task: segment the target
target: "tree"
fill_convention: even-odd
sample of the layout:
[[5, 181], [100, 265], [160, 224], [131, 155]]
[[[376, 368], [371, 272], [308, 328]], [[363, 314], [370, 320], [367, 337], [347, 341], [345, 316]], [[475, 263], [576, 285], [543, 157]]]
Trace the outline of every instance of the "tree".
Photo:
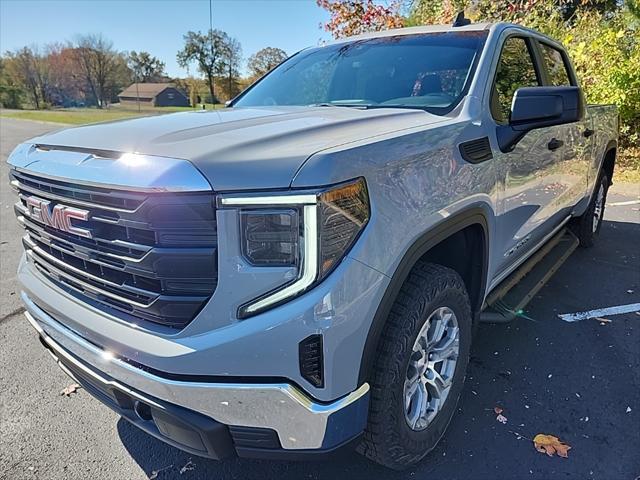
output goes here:
[[11, 61], [8, 66], [10, 73], [17, 82], [23, 86], [29, 97], [36, 109], [43, 108], [48, 100], [49, 76], [48, 66], [44, 57], [39, 53], [37, 48], [25, 47], [7, 55]]
[[334, 38], [341, 38], [372, 31], [376, 31], [403, 27], [404, 19], [400, 12], [401, 0], [395, 1], [388, 6], [378, 4], [371, 0], [316, 0], [318, 6], [328, 11], [330, 15], [330, 21], [324, 24], [324, 28], [332, 34]]
[[185, 44], [182, 50], [178, 52], [177, 57], [178, 64], [185, 69], [191, 63], [196, 62], [201, 73], [206, 76], [207, 82], [212, 99], [215, 101], [215, 88], [214, 83], [216, 74], [221, 74], [224, 70], [224, 54], [228, 37], [226, 33], [216, 29], [211, 29], [206, 36], [200, 32], [189, 31], [183, 36]]
[[160, 81], [165, 75], [164, 70], [166, 64], [146, 51], [137, 52], [132, 50], [127, 57], [127, 65], [135, 74], [136, 81], [143, 83]]
[[78, 36], [75, 52], [78, 65], [98, 108], [103, 108], [113, 99], [118, 89], [122, 88], [123, 84], [130, 80], [131, 76], [123, 56], [114, 50], [112, 43], [101, 35], [89, 35]]
[[55, 43], [47, 45], [46, 50], [46, 60], [48, 64], [49, 71], [50, 91], [50, 100], [53, 105], [72, 106], [76, 106], [84, 104], [86, 100], [86, 84], [84, 76], [78, 65], [75, 48], [70, 44]]
[[541, 19], [542, 29], [546, 18], [556, 17], [572, 25], [578, 15], [590, 11], [597, 12], [606, 17], [611, 16], [621, 5], [617, 0], [412, 0], [410, 7], [410, 13], [407, 24], [415, 25], [439, 23], [450, 24], [458, 12], [465, 10], [471, 19], [486, 21], [506, 21], [516, 23], [524, 23], [530, 26], [532, 18]]
[[256, 79], [264, 75], [287, 58], [287, 55], [285, 51], [281, 49], [272, 47], [267, 47], [260, 50], [251, 56], [248, 61], [248, 68], [252, 78]]
[[21, 108], [21, 102], [24, 92], [21, 86], [12, 76], [10, 72], [12, 59], [8, 58], [4, 58], [0, 57], [0, 105], [4, 108]]
[[225, 92], [228, 99], [231, 99], [239, 93], [239, 89], [237, 81], [240, 75], [239, 71], [242, 60], [242, 50], [240, 42], [236, 39], [231, 37], [227, 37], [223, 51], [222, 62], [223, 75], [225, 80]]

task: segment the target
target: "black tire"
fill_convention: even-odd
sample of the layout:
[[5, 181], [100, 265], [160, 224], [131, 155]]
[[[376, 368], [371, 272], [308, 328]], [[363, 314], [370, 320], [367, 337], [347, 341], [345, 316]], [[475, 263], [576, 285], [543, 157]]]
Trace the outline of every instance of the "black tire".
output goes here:
[[[417, 462], [436, 446], [443, 435], [455, 411], [464, 383], [472, 336], [472, 318], [469, 298], [463, 281], [455, 271], [438, 265], [421, 262], [415, 266], [403, 286], [392, 308], [382, 333], [372, 376], [370, 380], [371, 392], [368, 425], [358, 451], [370, 459], [389, 468], [400, 470]], [[412, 429], [405, 418], [404, 395], [404, 384], [413, 347], [423, 325], [431, 314], [441, 307], [449, 307], [455, 314], [458, 320], [459, 336], [459, 353], [449, 393], [440, 410], [424, 430], [418, 431]]]
[[[583, 215], [574, 219], [571, 226], [573, 231], [578, 238], [581, 247], [588, 248], [593, 246], [601, 228], [605, 209], [607, 192], [610, 185], [609, 180], [605, 172], [601, 172], [594, 189], [594, 192], [589, 205]], [[599, 212], [596, 226], [594, 227], [596, 211], [599, 207]], [[600, 192], [602, 192], [602, 196], [600, 199]]]

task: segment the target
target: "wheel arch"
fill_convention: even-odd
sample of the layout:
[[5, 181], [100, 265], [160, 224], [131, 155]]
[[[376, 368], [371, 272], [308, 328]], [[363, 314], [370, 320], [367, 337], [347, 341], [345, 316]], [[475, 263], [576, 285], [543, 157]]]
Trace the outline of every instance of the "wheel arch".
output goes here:
[[611, 186], [614, 170], [615, 162], [617, 154], [617, 143], [615, 140], [611, 140], [607, 145], [604, 151], [605, 152], [601, 161], [600, 170], [605, 172], [608, 176], [609, 183]]
[[[471, 255], [475, 261], [467, 274], [462, 276], [471, 298], [472, 314], [476, 316], [482, 305], [487, 284], [489, 253], [489, 220], [491, 213], [490, 206], [483, 204], [477, 204], [464, 209], [431, 228], [416, 240], [406, 251], [396, 269], [377, 309], [367, 336], [361, 362], [359, 374], [359, 385], [369, 378], [382, 332], [392, 306], [409, 274], [416, 264], [423, 259], [449, 267], [461, 273], [452, 262], [461, 265], [469, 265], [464, 260], [470, 257], [460, 255], [451, 257], [446, 254], [459, 246], [462, 238], [466, 241], [470, 237], [477, 241], [473, 246], [475, 255]], [[447, 262], [445, 257], [449, 257], [452, 261]], [[481, 258], [476, 258], [479, 252]]]

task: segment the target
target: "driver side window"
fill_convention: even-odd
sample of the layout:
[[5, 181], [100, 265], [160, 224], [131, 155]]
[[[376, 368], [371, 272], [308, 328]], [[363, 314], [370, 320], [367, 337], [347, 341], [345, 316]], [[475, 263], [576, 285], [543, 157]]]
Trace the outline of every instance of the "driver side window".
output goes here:
[[510, 117], [513, 95], [518, 88], [536, 86], [541, 85], [530, 50], [525, 39], [520, 37], [509, 37], [504, 44], [500, 56], [492, 89], [491, 100], [491, 111], [495, 120], [501, 123], [507, 123]]

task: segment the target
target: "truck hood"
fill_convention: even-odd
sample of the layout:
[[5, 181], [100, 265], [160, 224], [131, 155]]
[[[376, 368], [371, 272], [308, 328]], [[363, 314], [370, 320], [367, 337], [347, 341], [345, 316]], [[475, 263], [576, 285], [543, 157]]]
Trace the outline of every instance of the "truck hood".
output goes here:
[[30, 143], [93, 150], [104, 150], [126, 153], [132, 152], [189, 160], [202, 172], [216, 191], [289, 187], [296, 173], [311, 155], [325, 149], [396, 131], [440, 122], [446, 119], [420, 110], [394, 109], [373, 109], [369, 110], [338, 107], [259, 107], [189, 112], [104, 123], [63, 130], [35, 138]]

